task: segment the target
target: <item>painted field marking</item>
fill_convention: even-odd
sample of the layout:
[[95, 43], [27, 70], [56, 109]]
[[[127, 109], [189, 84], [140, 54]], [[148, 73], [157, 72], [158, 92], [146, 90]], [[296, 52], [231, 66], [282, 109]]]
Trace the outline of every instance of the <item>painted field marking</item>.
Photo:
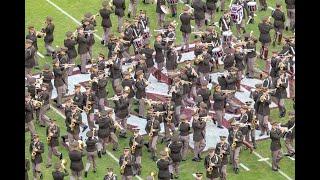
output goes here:
[[295, 158], [293, 158], [289, 156], [286, 156], [293, 161], [295, 161]]
[[240, 163], [240, 166], [246, 170], [246, 171], [250, 171], [251, 170], [242, 163]]
[[[66, 118], [65, 115], [64, 115], [57, 109], [55, 107], [51, 106], [52, 109], [58, 114], [65, 119]], [[113, 159], [117, 162], [119, 162], [119, 161], [112, 153], [107, 150], [106, 149], [106, 153]], [[142, 180], [144, 180], [139, 176], [135, 176], [137, 179]]]
[[264, 158], [257, 160], [261, 162], [262, 161], [266, 161], [270, 159], [268, 158]]
[[44, 58], [44, 54], [43, 56], [40, 52], [37, 51], [37, 55], [42, 58]]
[[191, 175], [194, 177], [196, 177], [196, 174], [194, 173]]
[[[290, 180], [294, 180], [291, 178], [286, 174], [282, 171], [280, 170], [277, 171], [287, 179]], [[253, 150], [253, 154], [260, 158], [260, 159], [264, 159], [261, 155], [254, 151]], [[272, 164], [268, 161], [263, 161], [266, 163], [271, 167], [272, 167]]]
[[[46, 0], [47, 2], [53, 6], [58, 10], [74, 21], [76, 23], [79, 25], [81, 25], [80, 21], [79, 21], [72, 16], [57, 5], [51, 1], [50, 0]], [[102, 38], [96, 34], [94, 32], [94, 36], [98, 38], [100, 40], [102, 40]]]
[[272, 8], [274, 7], [268, 6], [268, 9], [272, 10], [272, 11], [276, 9]]

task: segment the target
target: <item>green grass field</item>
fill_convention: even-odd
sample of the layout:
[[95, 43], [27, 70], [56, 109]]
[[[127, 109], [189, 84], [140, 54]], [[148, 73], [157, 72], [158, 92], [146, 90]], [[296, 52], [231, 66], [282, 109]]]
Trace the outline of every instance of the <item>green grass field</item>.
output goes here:
[[[59, 11], [45, 0], [26, 0], [26, 16], [25, 23], [26, 27], [31, 24], [35, 26], [38, 31], [44, 26], [45, 17], [49, 15], [53, 17], [55, 26], [54, 39], [53, 46], [62, 46], [66, 31], [74, 31], [77, 25], [74, 21]], [[228, 179], [269, 180], [281, 180], [286, 178], [279, 173], [271, 171], [271, 168], [264, 162], [260, 162], [258, 157], [246, 151], [242, 151], [240, 157], [240, 161], [251, 170], [245, 171], [242, 167], [240, 174], [236, 175], [232, 172], [231, 166], [228, 166]], [[89, 1], [85, 0], [50, 0], [76, 19], [80, 21], [86, 12], [92, 12], [94, 15], [101, 7], [101, 0], [93, 0]], [[180, 168], [181, 172], [179, 180], [189, 180], [193, 179], [192, 173], [199, 171], [205, 172], [202, 162], [198, 163], [191, 161], [192, 155], [191, 150], [187, 161], [181, 163]], [[97, 160], [98, 167], [96, 175], [90, 172], [87, 179], [102, 179], [106, 171], [106, 167], [113, 167], [119, 176], [119, 165], [109, 155], [105, 155], [102, 159]], [[149, 153], [144, 149], [143, 153], [142, 164], [143, 167], [141, 176], [143, 180], [152, 171], [157, 172], [156, 164], [149, 157]], [[138, 9], [146, 10], [151, 23], [150, 26], [151, 31], [154, 35], [153, 29], [156, 28], [155, 4], [144, 5], [140, 0]], [[280, 163], [281, 170], [291, 178], [295, 179], [295, 162], [285, 157]], [[259, 141], [257, 152], [266, 159], [268, 156], [270, 162], [271, 154], [269, 148], [270, 144], [270, 140]], [[249, 24], [247, 27], [247, 32], [254, 31], [254, 35], [258, 37], [257, 23], [264, 17], [270, 15], [271, 11], [269, 10], [266, 12], [256, 12], [258, 16], [255, 19], [255, 24]], [[65, 120], [51, 109], [47, 114], [51, 118], [55, 118], [61, 129], [61, 135], [66, 134]], [[47, 161], [47, 147], [45, 144], [45, 152], [43, 155], [44, 162], [41, 169], [44, 174], [44, 179], [52, 179], [51, 173], [54, 168], [44, 168]], [[100, 44], [100, 40], [96, 39], [96, 43], [94, 46], [94, 58], [101, 52], [107, 54], [107, 49]], [[279, 119], [278, 114], [278, 109], [271, 110], [271, 120], [285, 123], [289, 117]], [[29, 152], [30, 135], [28, 131], [25, 135], [25, 156], [30, 159], [31, 156]], [[40, 134], [41, 141], [46, 144], [45, 129], [35, 124], [37, 132]], [[39, 58], [40, 69], [46, 63], [52, 64], [51, 57]], [[100, 25], [101, 21], [100, 17], [97, 17], [97, 34], [101, 37], [103, 32]], [[45, 51], [43, 39], [38, 39], [39, 52], [43, 54]], [[112, 32], [116, 33], [117, 22], [115, 14], [112, 18], [113, 27]], [[288, 111], [292, 111], [292, 101], [286, 99], [285, 103]], [[128, 140], [124, 139], [120, 139], [120, 149], [128, 145]], [[256, 65], [258, 68], [263, 69], [265, 61], [258, 59]], [[111, 146], [107, 149], [118, 158], [122, 151], [112, 152]], [[181, 43], [181, 32], [177, 29], [177, 44]], [[68, 159], [66, 150], [60, 146], [59, 149], [63, 154], [65, 159]], [[109, 93], [110, 98], [113, 94], [110, 82], [108, 86]], [[269, 6], [275, 7], [275, 0], [268, 1]], [[178, 13], [180, 15], [183, 4], [178, 4]], [[164, 145], [158, 144], [158, 151], [163, 149]], [[216, 22], [221, 15], [220, 11], [215, 17]], [[168, 14], [165, 20], [174, 20]], [[285, 32], [285, 36], [291, 36], [292, 32]], [[270, 47], [272, 50], [282, 48], [279, 46], [274, 47]], [[57, 157], [53, 157], [53, 162], [57, 161]], [[226, 6], [228, 6], [230, 1], [226, 1]], [[28, 177], [32, 177], [31, 170]], [[283, 150], [285, 153], [285, 148], [283, 144]], [[175, 20], [180, 24], [179, 19]], [[129, 0], [126, 2], [127, 8]], [[39, 72], [39, 70], [34, 70], [34, 72]], [[86, 162], [86, 158], [84, 158], [84, 163]], [[261, 47], [259, 43], [258, 49]], [[285, 2], [281, 1], [282, 5]], [[191, 40], [194, 40], [192, 35]], [[79, 64], [79, 59], [76, 60]], [[202, 156], [205, 156], [205, 152]]]

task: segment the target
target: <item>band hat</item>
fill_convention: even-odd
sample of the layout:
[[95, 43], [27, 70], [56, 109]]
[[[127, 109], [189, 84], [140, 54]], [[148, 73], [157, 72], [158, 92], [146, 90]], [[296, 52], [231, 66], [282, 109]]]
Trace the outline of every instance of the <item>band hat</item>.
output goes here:
[[272, 122], [271, 124], [272, 126], [277, 125], [279, 124], [276, 122]]
[[107, 111], [109, 110], [105, 111], [107, 110], [103, 110], [101, 111], [100, 112], [100, 113], [101, 116], [105, 116], [109, 113]]
[[60, 46], [60, 51], [63, 51], [65, 52], [69, 49], [66, 47], [62, 46], [61, 48]]
[[67, 31], [65, 35], [67, 36], [65, 37], [70, 37], [74, 34], [70, 31], [69, 31], [68, 32]]
[[167, 156], [167, 153], [164, 151], [160, 151], [160, 155], [163, 156]]
[[52, 21], [54, 19], [50, 16], [47, 16], [46, 19], [48, 21]]
[[112, 113], [111, 114], [113, 113], [113, 109], [109, 108], [111, 109], [107, 109], [106, 112], [108, 114]]
[[207, 104], [203, 102], [200, 103], [200, 108], [205, 108], [203, 109], [207, 108]]
[[102, 4], [103, 7], [108, 7], [109, 6], [109, 2], [107, 1], [103, 1]]
[[87, 13], [83, 16], [86, 18], [90, 18], [94, 15], [90, 12]]
[[93, 136], [93, 132], [91, 130], [87, 132], [86, 135], [88, 138], [94, 137]]
[[179, 135], [178, 134], [174, 134], [171, 139], [173, 141], [171, 142], [175, 142], [179, 141]]
[[29, 31], [30, 29], [34, 29], [34, 26], [33, 25], [29, 25], [28, 27]]
[[27, 38], [25, 42], [28, 44], [32, 44], [34, 42], [32, 40], [28, 39]]

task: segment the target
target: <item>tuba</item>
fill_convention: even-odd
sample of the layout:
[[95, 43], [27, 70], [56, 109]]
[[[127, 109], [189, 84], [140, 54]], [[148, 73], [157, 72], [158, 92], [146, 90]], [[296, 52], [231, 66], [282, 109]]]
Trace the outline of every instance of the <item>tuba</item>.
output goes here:
[[76, 120], [72, 118], [71, 121], [70, 125], [68, 126], [71, 128], [71, 132], [72, 131], [76, 130], [74, 129], [76, 124]]
[[237, 140], [236, 135], [238, 131], [235, 131], [234, 134], [233, 141], [231, 145], [232, 150], [235, 150], [236, 146], [236, 142]]
[[124, 174], [125, 167], [128, 162], [125, 160], [126, 156], [124, 156], [124, 160], [120, 168], [120, 174], [124, 175], [122, 174]]

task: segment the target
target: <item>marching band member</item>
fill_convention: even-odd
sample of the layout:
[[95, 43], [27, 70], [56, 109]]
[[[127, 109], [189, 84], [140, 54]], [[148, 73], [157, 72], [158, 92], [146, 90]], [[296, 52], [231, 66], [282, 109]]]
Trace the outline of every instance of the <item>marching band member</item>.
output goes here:
[[113, 169], [113, 168], [107, 168], [107, 175], [106, 173], [103, 180], [117, 180], [118, 179], [116, 174], [114, 174]]
[[85, 157], [85, 153], [80, 149], [80, 145], [78, 141], [68, 141], [71, 142], [70, 145], [69, 153], [68, 153], [70, 161], [70, 166], [71, 172], [70, 179], [82, 179], [82, 172], [84, 168], [83, 160], [82, 159], [84, 155]]
[[220, 142], [219, 142], [216, 144], [215, 153], [216, 154], [219, 156], [220, 156], [221, 161], [219, 169], [220, 173], [220, 179], [222, 180], [226, 180], [227, 178], [227, 169], [228, 159], [228, 155], [230, 155], [230, 146], [226, 141], [227, 136], [220, 136]]
[[259, 0], [259, 6], [261, 7], [260, 10], [261, 11], [267, 11], [268, 6], [266, 0]]
[[271, 143], [270, 148], [272, 155], [272, 170], [274, 171], [278, 171], [279, 168], [280, 170], [279, 163], [282, 158], [283, 158], [281, 150], [281, 144], [280, 140], [284, 133], [284, 130], [279, 128], [279, 126], [277, 122], [273, 122], [272, 124], [272, 128], [270, 134]]
[[158, 120], [153, 116], [151, 114], [151, 117], [148, 117], [147, 122], [145, 129], [149, 137], [148, 148], [151, 152], [151, 160], [152, 158], [154, 162], [155, 161], [157, 160], [156, 153], [156, 149], [157, 141], [159, 134], [159, 133], [161, 130], [160, 124]]
[[231, 147], [231, 157], [233, 169], [233, 170], [237, 175], [239, 172], [239, 155], [241, 147], [243, 143], [243, 136], [241, 130], [239, 129], [240, 127], [240, 123], [236, 121], [233, 127], [229, 133], [228, 140], [232, 144]]
[[[107, 135], [108, 137], [108, 139], [110, 139], [113, 145], [112, 151], [117, 151], [119, 146], [119, 142], [117, 137], [115, 133], [116, 133], [117, 128], [115, 122], [115, 121], [112, 116], [113, 114], [113, 113], [112, 109], [108, 109], [110, 110], [107, 110], [107, 120], [106, 118], [107, 127], [109, 131]], [[105, 150], [104, 151], [103, 149], [102, 154], [105, 154]], [[104, 115], [102, 113], [101, 115], [102, 119]]]
[[205, 133], [206, 121], [201, 119], [199, 116], [199, 115], [196, 111], [193, 115], [193, 119], [192, 124], [193, 131], [194, 151], [194, 159], [193, 157], [192, 161], [200, 162], [202, 160], [201, 155], [201, 153], [204, 149], [206, 145], [205, 138]]
[[79, 26], [77, 29], [78, 33], [77, 34], [76, 40], [78, 44], [78, 54], [80, 55], [81, 65], [82, 66], [78, 66], [81, 72], [81, 74], [89, 74], [86, 71], [87, 60], [89, 59], [89, 54], [88, 45], [89, 37], [87, 36], [85, 36], [84, 29], [82, 26]]
[[123, 20], [124, 12], [126, 7], [125, 2], [124, 0], [114, 0], [112, 1], [114, 6], [115, 6], [115, 15], [117, 15], [118, 19], [118, 26], [117, 30], [120, 34], [122, 32], [122, 28]]
[[289, 114], [289, 118], [290, 118], [286, 124], [281, 125], [281, 127], [287, 127], [288, 129], [288, 130], [284, 135], [285, 145], [287, 149], [287, 153], [284, 155], [287, 156], [293, 157], [295, 155], [295, 151], [293, 147], [293, 141], [295, 137], [295, 114], [296, 113], [292, 112], [290, 113]]
[[53, 18], [49, 16], [47, 16], [46, 19], [45, 23], [45, 27], [41, 29], [42, 33], [45, 33], [44, 39], [46, 51], [46, 56], [51, 56], [54, 51], [54, 47], [53, 49], [52, 44], [54, 40], [53, 34], [55, 27], [55, 26], [52, 21], [53, 21]]
[[41, 127], [45, 127], [48, 122], [49, 122], [49, 118], [47, 117], [46, 113], [48, 110], [50, 106], [49, 103], [50, 99], [49, 98], [49, 92], [47, 90], [48, 85], [44, 83], [41, 86], [41, 90], [37, 95], [37, 100], [42, 102], [43, 103], [39, 109], [39, 122]]
[[[172, 96], [171, 100], [174, 104], [174, 111], [175, 121], [178, 122], [179, 122], [179, 117], [181, 112], [182, 98], [184, 92], [183, 91], [183, 87], [180, 82], [181, 82], [181, 79], [179, 77], [175, 77], [173, 84], [173, 85], [170, 90], [172, 92]], [[176, 122], [175, 124], [177, 124]]]
[[223, 16], [222, 15], [219, 21], [219, 25], [221, 32], [222, 35], [222, 32], [229, 31], [231, 30], [231, 26], [233, 25], [233, 21], [231, 20], [230, 13], [229, 11], [224, 11]]
[[54, 167], [54, 171], [52, 172], [52, 176], [54, 180], [64, 180], [64, 177], [69, 175], [68, 171], [64, 168], [61, 165], [61, 161], [60, 163], [59, 161], [55, 163]]
[[35, 60], [36, 50], [34, 46], [32, 45], [33, 41], [29, 39], [26, 39], [25, 44], [25, 75], [26, 77], [30, 76], [29, 74], [31, 73], [32, 69], [35, 65]]
[[[256, 59], [256, 41], [253, 39], [251, 37], [245, 47], [248, 51], [246, 55], [247, 60], [246, 61], [246, 72], [247, 78], [254, 78], [254, 74], [255, 70], [254, 71]], [[266, 55], [265, 57], [267, 57]]]
[[172, 15], [172, 18], [175, 18], [177, 14], [177, 4], [179, 3], [167, 3], [169, 4]]
[[142, 71], [142, 70], [136, 72], [137, 77], [135, 85], [136, 91], [136, 99], [138, 99], [139, 103], [139, 115], [140, 117], [144, 117], [145, 115], [145, 103], [143, 99], [144, 98], [146, 98], [146, 90], [145, 90], [148, 85], [145, 80], [143, 76], [144, 75]]
[[216, 85], [214, 88], [213, 101], [214, 101], [213, 106], [213, 110], [215, 111], [216, 115], [216, 120], [218, 123], [217, 127], [221, 129], [223, 129], [222, 125], [222, 121], [224, 116], [225, 107], [226, 99], [227, 94], [222, 93], [221, 91], [221, 87], [220, 85]]
[[164, 65], [164, 54], [163, 52], [165, 48], [162, 44], [162, 39], [161, 34], [158, 34], [156, 37], [156, 41], [154, 43], [154, 50], [156, 51], [155, 58], [155, 62], [156, 60], [158, 70], [162, 71], [162, 69]]
[[218, 0], [206, 0], [206, 9], [205, 18], [206, 16], [205, 21], [205, 25], [208, 25], [208, 23], [214, 20], [216, 8], [216, 4]]
[[32, 170], [34, 179], [43, 179], [43, 175], [41, 171], [41, 164], [43, 161], [42, 157], [42, 153], [44, 153], [44, 145], [39, 139], [39, 135], [37, 134], [33, 134], [31, 143], [30, 144], [30, 149], [29, 149], [31, 154]]
[[137, 172], [137, 175], [141, 175], [141, 171], [142, 167], [141, 163], [143, 162], [141, 161], [142, 155], [142, 148], [144, 144], [143, 135], [142, 137], [139, 133], [140, 129], [134, 129], [133, 131], [133, 135], [129, 140], [129, 145], [131, 150], [131, 154], [135, 157], [135, 168]]
[[95, 17], [95, 15], [93, 15], [90, 13], [86, 13], [83, 22], [83, 28], [86, 33], [85, 34], [87, 41], [88, 51], [88, 55], [87, 60], [91, 62], [92, 56], [92, 49], [95, 42], [94, 36], [93, 31], [94, 33], [94, 26], [96, 26]]
[[191, 128], [186, 115], [185, 114], [181, 114], [180, 117], [180, 122], [178, 126], [179, 136], [180, 134], [180, 140], [182, 143], [181, 155], [182, 161], [186, 161], [186, 159], [189, 147], [189, 136]]
[[[204, 24], [205, 19], [205, 15], [206, 9], [207, 11], [206, 5], [203, 1], [199, 0], [194, 0], [192, 3], [191, 7], [194, 8], [194, 12], [195, 24], [196, 24], [195, 29], [196, 32], [200, 30]], [[196, 36], [195, 37], [196, 39]]]
[[243, 70], [245, 69], [244, 63], [245, 55], [242, 51], [241, 53], [241, 46], [236, 46], [235, 49], [234, 58], [235, 56], [235, 67], [236, 67], [238, 71], [237, 72], [237, 80], [236, 84], [237, 88], [237, 91], [241, 91], [240, 88], [240, 83], [242, 79], [243, 74]]
[[[98, 103], [98, 108], [99, 110], [103, 110], [106, 104], [107, 105], [108, 105], [107, 101], [105, 99], [108, 94], [107, 87], [106, 89], [108, 80], [107, 77], [105, 75], [104, 71], [98, 71], [97, 84], [97, 90], [96, 95]], [[115, 80], [113, 79], [113, 81], [117, 81]]]
[[163, 151], [160, 152], [161, 158], [156, 161], [157, 166], [159, 170], [158, 175], [158, 180], [169, 180], [171, 177], [170, 170], [169, 172], [169, 167], [172, 162], [170, 158], [168, 156], [167, 152]]
[[73, 104], [77, 105], [80, 109], [84, 109], [83, 108], [84, 103], [83, 105], [84, 100], [83, 93], [81, 91], [81, 85], [79, 84], [75, 84], [74, 87], [75, 87], [74, 90], [75, 92], [73, 98]]
[[[53, 78], [54, 80], [54, 76], [52, 70], [50, 70], [50, 66], [49, 64], [45, 64], [43, 67], [43, 69], [40, 75], [40, 78], [43, 78], [43, 84], [47, 84], [47, 90], [49, 94], [49, 100], [51, 100], [53, 87], [52, 80]], [[50, 105], [49, 103], [49, 107], [50, 109]]]
[[87, 138], [88, 138], [85, 143], [86, 143], [87, 158], [87, 162], [85, 168], [85, 172], [84, 176], [87, 177], [89, 169], [92, 163], [93, 167], [93, 172], [96, 173], [96, 171], [97, 167], [95, 158], [96, 156], [96, 149], [97, 151], [96, 145], [98, 141], [95, 137], [95, 130], [91, 130], [86, 133]]
[[57, 91], [57, 97], [55, 101], [57, 103], [57, 107], [60, 108], [62, 108], [62, 98], [66, 92], [66, 89], [64, 80], [63, 76], [66, 70], [66, 65], [62, 66], [62, 64], [60, 67], [60, 63], [58, 59], [54, 59], [53, 64], [54, 81], [54, 85]]
[[173, 72], [177, 70], [177, 65], [178, 67], [177, 59], [179, 62], [178, 55], [178, 54], [173, 45], [173, 44], [169, 46], [167, 51], [166, 52], [166, 66], [167, 72], [168, 74], [172, 74]]
[[[64, 41], [64, 45], [67, 49], [68, 61], [67, 63], [69, 64], [74, 64], [75, 62], [75, 60], [77, 56], [77, 52], [75, 46], [78, 42], [76, 41], [73, 33], [69, 31], [66, 34], [66, 39]], [[71, 65], [73, 66], [69, 67], [68, 72], [68, 76], [71, 76], [73, 73], [73, 67], [75, 66]]]
[[272, 16], [274, 19], [274, 23], [273, 23], [275, 31], [275, 37], [273, 42], [273, 46], [275, 46], [276, 41], [278, 38], [278, 45], [282, 44], [281, 43], [283, 30], [284, 29], [284, 25], [285, 21], [286, 21], [284, 12], [281, 11], [281, 4], [276, 4], [276, 9], [272, 12]]
[[109, 40], [109, 33], [112, 26], [112, 23], [110, 17], [112, 13], [114, 13], [113, 7], [111, 5], [111, 8], [108, 1], [103, 1], [102, 4], [102, 9], [99, 10], [100, 15], [102, 19], [101, 25], [103, 28], [104, 33], [103, 37], [103, 41], [102, 39], [101, 44], [105, 45], [106, 46], [108, 44]]
[[50, 119], [50, 123], [46, 130], [47, 141], [48, 145], [48, 158], [46, 168], [48, 168], [52, 166], [52, 160], [51, 162], [52, 157], [52, 153], [53, 154], [59, 158], [61, 160], [63, 156], [61, 152], [58, 151], [59, 142], [60, 132], [60, 128], [56, 123], [56, 119]]
[[86, 112], [87, 120], [89, 127], [92, 131], [93, 128], [95, 128], [94, 121], [94, 111], [95, 107], [94, 107], [96, 103], [95, 102], [95, 98], [90, 86], [86, 86], [86, 91], [87, 92], [83, 93], [83, 102], [84, 108], [82, 109]]
[[287, 93], [286, 89], [288, 86], [288, 80], [286, 76], [286, 72], [281, 70], [279, 72], [279, 77], [275, 80], [274, 85], [274, 86], [276, 89], [275, 96], [277, 100], [277, 104], [279, 109], [279, 116], [280, 118], [285, 117], [286, 113], [286, 107], [285, 109], [284, 99], [287, 98]]
[[128, 97], [129, 93], [127, 91], [123, 91], [121, 87], [120, 85], [120, 87], [116, 89], [117, 99], [113, 101], [115, 105], [115, 119], [122, 127], [123, 128], [119, 136], [123, 138], [126, 138], [127, 124], [127, 118], [129, 115], [129, 108], [128, 110], [129, 105], [129, 101]]
[[106, 153], [106, 147], [109, 141], [110, 128], [111, 130], [115, 130], [109, 125], [110, 119], [110, 118], [112, 114], [112, 109], [108, 109], [110, 110], [102, 110], [98, 113], [100, 113], [100, 115], [96, 121], [95, 124], [98, 124], [98, 138], [99, 142], [97, 145], [98, 157], [101, 158], [101, 154], [105, 155]]
[[66, 115], [66, 123], [68, 135], [68, 139], [69, 143], [73, 141], [73, 140], [77, 140], [81, 139], [79, 137], [80, 129], [80, 125], [83, 124], [82, 119], [81, 113], [77, 111], [78, 106], [74, 105], [71, 106], [71, 111], [67, 114]]
[[119, 161], [120, 168], [120, 172], [122, 176], [122, 180], [132, 180], [134, 175], [133, 166], [135, 161], [135, 157], [130, 153], [130, 149], [129, 147], [125, 147], [122, 155], [120, 156]]
[[257, 102], [256, 100], [257, 106], [257, 112], [256, 110], [258, 120], [259, 122], [259, 128], [261, 132], [262, 133], [258, 136], [263, 136], [266, 131], [268, 136], [269, 134], [269, 130], [268, 125], [270, 112], [270, 108], [269, 106], [271, 103], [271, 99], [269, 94], [268, 93], [268, 88], [262, 87], [262, 91], [257, 95]]
[[[35, 49], [36, 52], [38, 51], [37, 38], [41, 38], [43, 34], [40, 32], [41, 33], [36, 32], [35, 28], [33, 28], [35, 27], [31, 25], [29, 26], [28, 27], [28, 34], [26, 35], [26, 39], [28, 39], [32, 41], [32, 45]], [[38, 59], [38, 55], [36, 54], [35, 54], [34, 58], [35, 60], [35, 69], [39, 69]]]
[[208, 151], [208, 155], [205, 157], [204, 164], [206, 171], [206, 176], [208, 180], [218, 180], [220, 178], [221, 174], [220, 169], [219, 171], [221, 164], [221, 160], [217, 154], [215, 152], [216, 149], [214, 148], [209, 148]]
[[184, 52], [188, 52], [189, 50], [189, 41], [191, 30], [191, 26], [190, 22], [195, 18], [190, 14], [189, 7], [185, 6], [183, 9], [183, 13], [181, 14], [179, 18], [181, 22], [180, 30], [182, 33], [183, 43], [181, 47], [181, 51]]
[[121, 75], [122, 69], [121, 71], [122, 67], [122, 61], [119, 57], [118, 58], [116, 54], [112, 59], [112, 63], [108, 65], [107, 64], [107, 68], [111, 68], [109, 69], [110, 73], [110, 78], [112, 78], [112, 85], [114, 92], [116, 88], [117, 87], [121, 86], [121, 79], [122, 79]]
[[141, 50], [142, 55], [144, 55], [146, 59], [146, 64], [147, 68], [146, 79], [149, 79], [149, 77], [151, 73], [154, 66], [153, 54], [155, 50], [151, 48], [149, 41], [145, 43], [145, 48]]
[[183, 144], [179, 139], [179, 137], [176, 133], [172, 138], [170, 143], [169, 143], [167, 147], [170, 149], [170, 157], [172, 160], [172, 164], [173, 170], [172, 174], [173, 174], [175, 179], [179, 178], [179, 172], [180, 174], [179, 165], [182, 159], [181, 152], [183, 145]]
[[122, 83], [122, 87], [125, 93], [128, 93], [128, 97], [127, 97], [129, 101], [129, 106], [128, 108], [130, 113], [133, 102], [133, 98], [135, 95], [135, 93], [133, 89], [134, 87], [135, 81], [131, 76], [131, 75], [129, 71], [125, 71], [124, 73], [123, 71], [123, 79], [121, 85]]
[[156, 6], [157, 20], [158, 20], [157, 22], [158, 28], [161, 28], [162, 27], [165, 20], [165, 12], [162, 11], [161, 6], [161, 5], [165, 5], [166, 3], [166, 1], [164, 0], [157, 0], [156, 2]]
[[[287, 15], [289, 22], [289, 26], [290, 30], [294, 31], [295, 27], [295, 0], [285, 0], [287, 11]], [[288, 30], [288, 26], [286, 26], [286, 30]]]
[[264, 19], [263, 17], [262, 23], [259, 23], [258, 28], [260, 32], [259, 42], [260, 41], [262, 45], [262, 46], [260, 50], [260, 58], [266, 60], [267, 60], [268, 56], [268, 47], [271, 41], [270, 32], [271, 29], [273, 29], [273, 27], [270, 23], [270, 18], [266, 17]]

